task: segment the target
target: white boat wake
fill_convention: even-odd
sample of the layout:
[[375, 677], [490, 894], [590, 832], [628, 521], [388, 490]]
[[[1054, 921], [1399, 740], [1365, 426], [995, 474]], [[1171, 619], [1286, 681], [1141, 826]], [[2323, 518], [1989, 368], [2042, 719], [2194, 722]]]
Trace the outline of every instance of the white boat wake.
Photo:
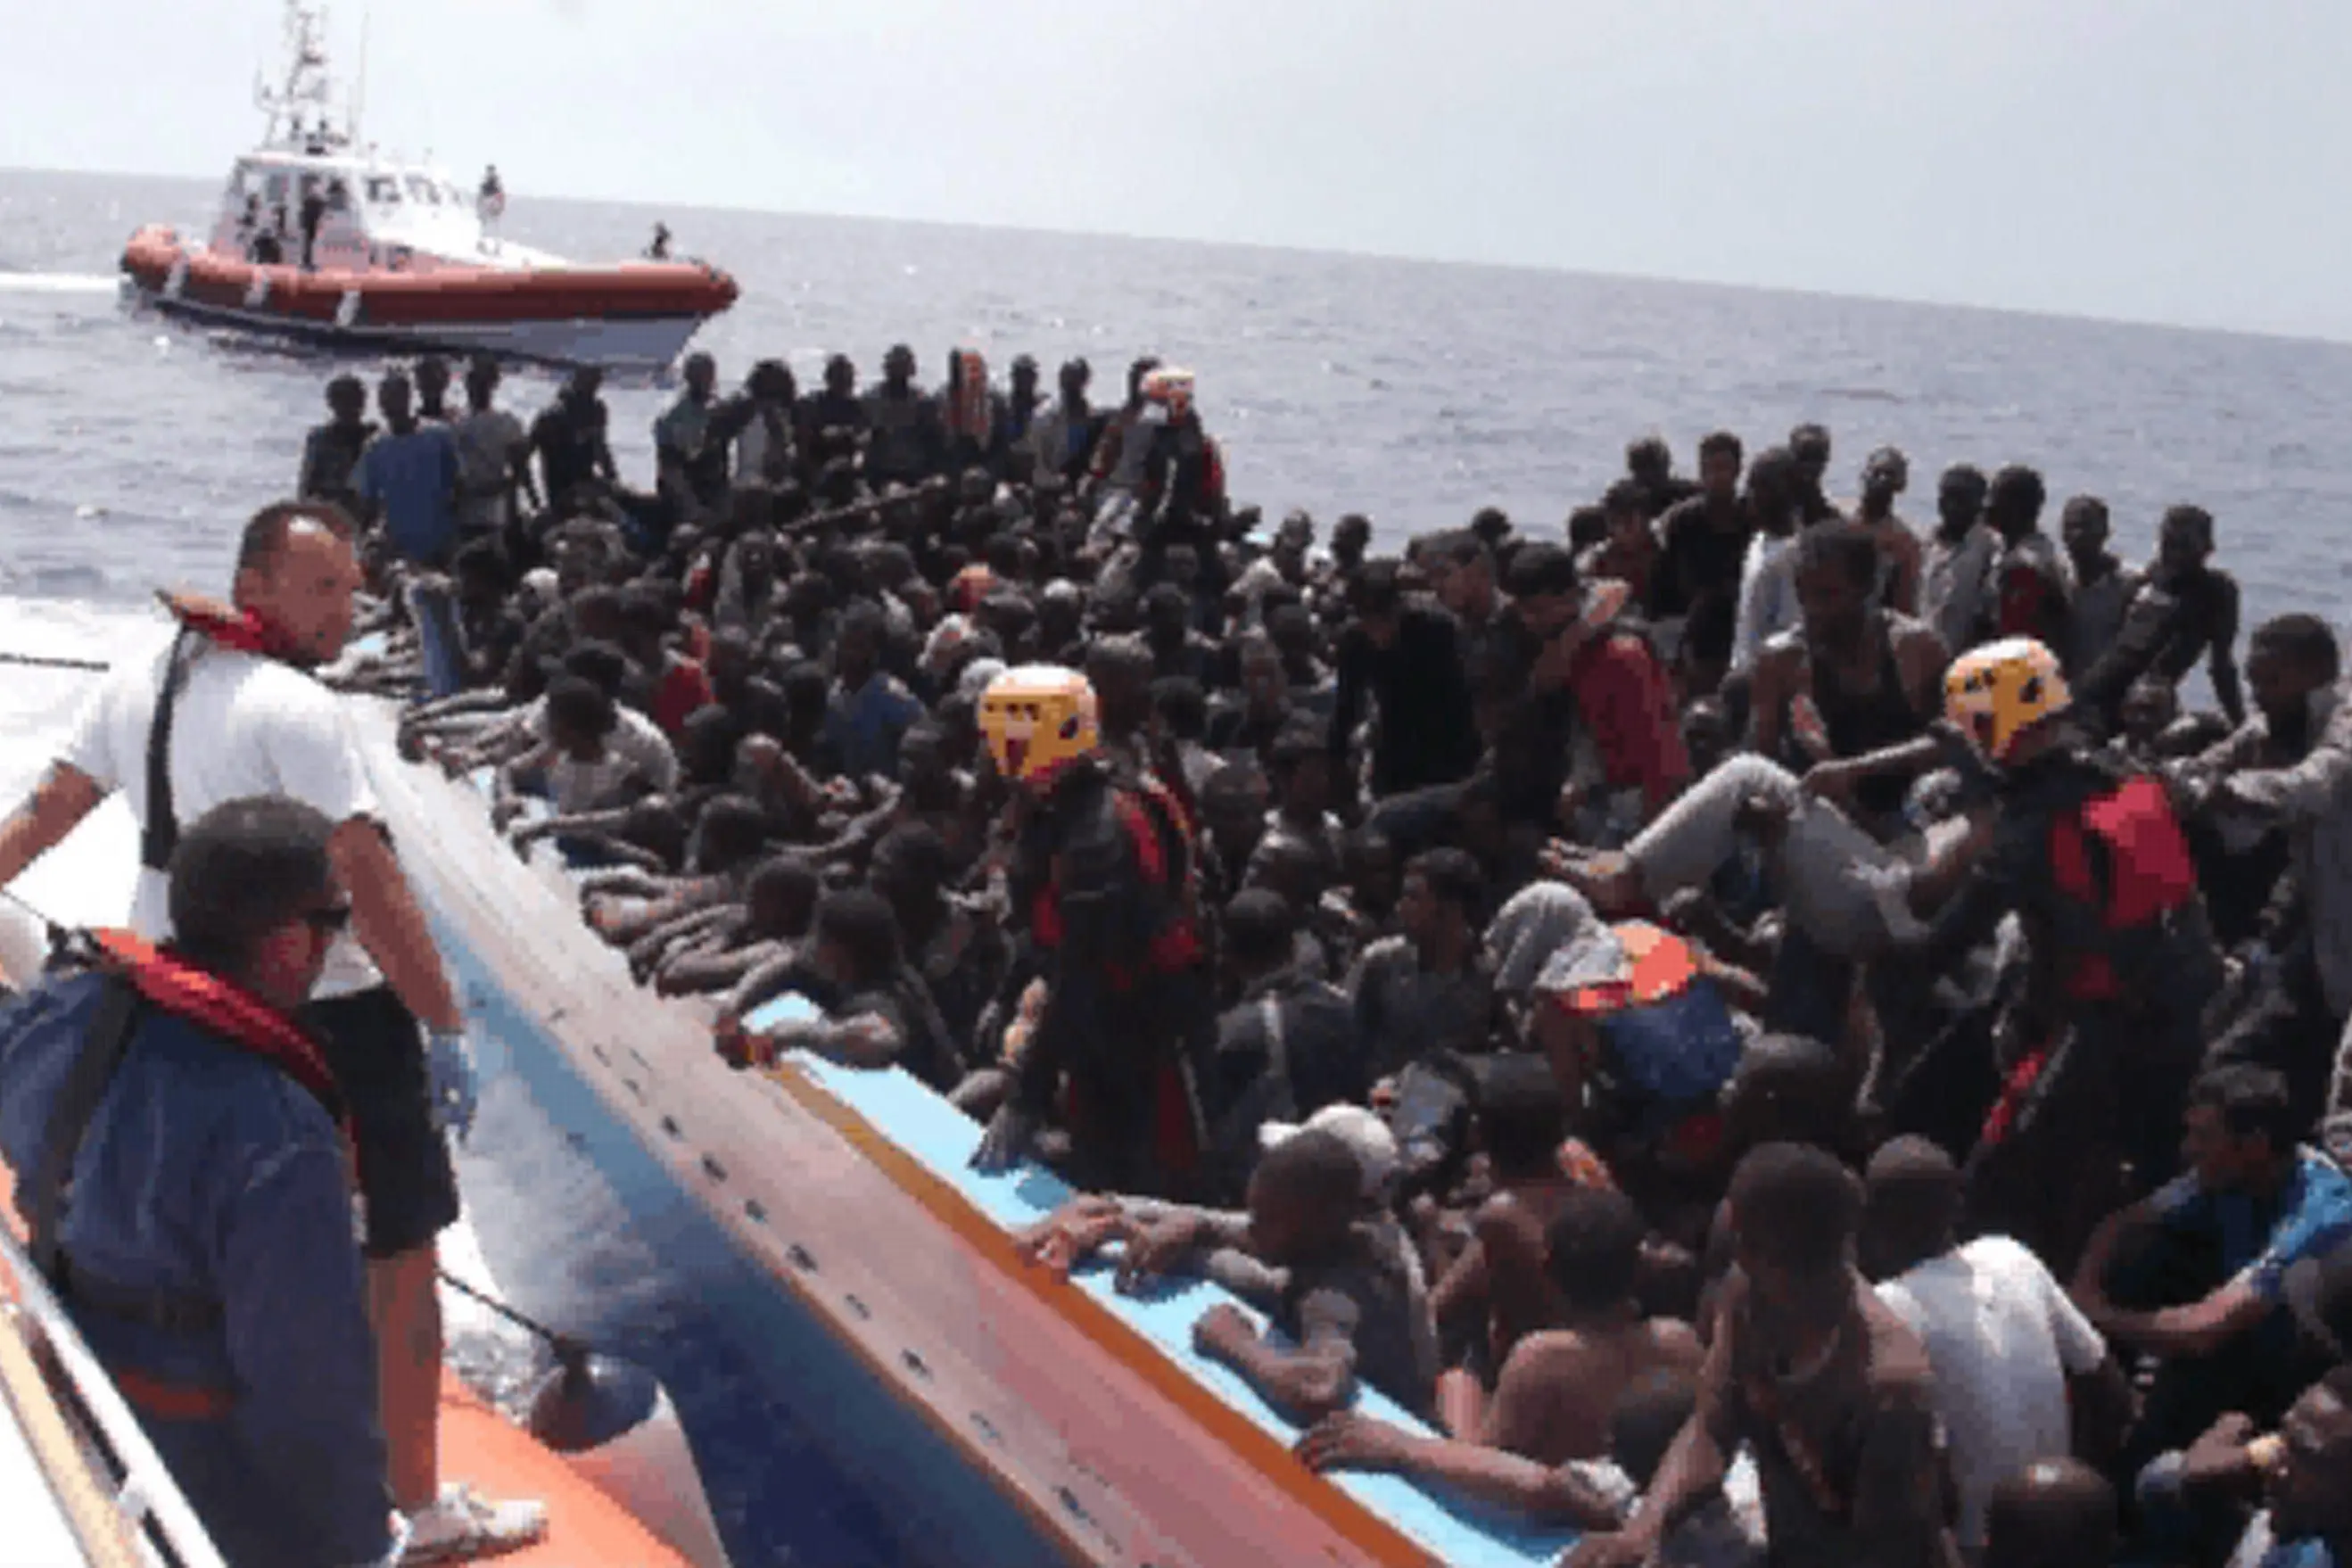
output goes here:
[[115, 292], [121, 286], [117, 275], [38, 272], [14, 272], [0, 270], [0, 294], [25, 294], [97, 295]]

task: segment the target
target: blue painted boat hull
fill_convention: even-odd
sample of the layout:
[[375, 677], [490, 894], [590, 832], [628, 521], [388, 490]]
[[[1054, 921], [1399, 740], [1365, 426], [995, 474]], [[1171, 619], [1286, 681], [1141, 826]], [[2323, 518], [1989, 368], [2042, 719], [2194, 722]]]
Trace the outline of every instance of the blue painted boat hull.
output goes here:
[[[462, 1168], [472, 1224], [500, 1289], [530, 1315], [648, 1365], [669, 1388], [689, 1431], [722, 1532], [738, 1563], [1034, 1564], [1058, 1562], [1210, 1568], [1244, 1563], [1530, 1564], [1549, 1563], [1570, 1535], [1516, 1531], [1451, 1510], [1391, 1476], [1309, 1477], [1287, 1451], [1297, 1434], [1230, 1373], [1192, 1352], [1189, 1325], [1218, 1293], [1204, 1284], [1144, 1300], [1118, 1297], [1100, 1277], [1060, 1284], [1018, 1263], [1008, 1236], [1068, 1195], [1044, 1172], [984, 1177], [968, 1169], [977, 1128], [907, 1075], [796, 1063], [770, 1077], [727, 1070], [689, 1007], [652, 998], [583, 925], [561, 876], [524, 866], [488, 827], [478, 796], [425, 770], [397, 763], [383, 717], [370, 759], [386, 819], [471, 1015], [486, 1037], [483, 1108]], [[1370, 1390], [1366, 1409], [1405, 1419]]]

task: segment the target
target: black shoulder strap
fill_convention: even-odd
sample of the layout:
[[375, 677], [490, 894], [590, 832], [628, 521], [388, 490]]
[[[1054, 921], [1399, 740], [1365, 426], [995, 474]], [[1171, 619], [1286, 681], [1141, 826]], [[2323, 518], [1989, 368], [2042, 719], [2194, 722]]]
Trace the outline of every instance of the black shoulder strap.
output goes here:
[[166, 671], [151, 722], [146, 752], [146, 810], [141, 842], [141, 864], [151, 870], [166, 871], [177, 840], [178, 824], [174, 810], [169, 775], [170, 743], [176, 707], [193, 657], [191, 644], [196, 634], [184, 628], [176, 637], [166, 662]]
[[138, 990], [129, 980], [115, 976], [107, 982], [80, 1048], [50, 1113], [43, 1152], [28, 1190], [19, 1196], [28, 1229], [32, 1259], [44, 1275], [55, 1280], [59, 1259], [61, 1221], [75, 1163], [92, 1119], [124, 1058], [143, 1005]]

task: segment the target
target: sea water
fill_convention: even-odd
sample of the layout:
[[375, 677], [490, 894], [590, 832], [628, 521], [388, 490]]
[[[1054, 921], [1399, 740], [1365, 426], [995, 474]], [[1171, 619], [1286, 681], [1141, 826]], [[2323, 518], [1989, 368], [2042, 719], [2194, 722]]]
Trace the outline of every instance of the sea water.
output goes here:
[[[2193, 500], [2216, 514], [2222, 562], [2244, 584], [2247, 623], [2293, 608], [2340, 618], [2352, 563], [2339, 545], [2352, 479], [2336, 417], [2352, 401], [2352, 348], [2337, 344], [1734, 289], [1286, 251], [799, 216], [531, 201], [511, 199], [504, 233], [584, 260], [634, 255], [657, 218], [743, 283], [740, 304], [700, 336], [732, 386], [759, 357], [783, 358], [811, 388], [828, 353], [848, 352], [869, 379], [892, 342], [914, 345], [928, 380], [942, 378], [950, 347], [978, 347], [1000, 379], [1018, 352], [1037, 357], [1048, 389], [1063, 358], [1089, 358], [1097, 400], [1116, 400], [1128, 359], [1146, 350], [1196, 370], [1204, 419], [1224, 445], [1235, 495], [1269, 510], [1366, 511], [1385, 544], [1500, 504], [1524, 531], [1546, 536], [1618, 474], [1628, 438], [1662, 432], [1689, 468], [1699, 435], [1727, 426], [1759, 448], [1803, 420], [1826, 423], [1837, 442], [1830, 489], [1845, 496], [1868, 449], [1890, 442], [1908, 451], [1916, 489], [1902, 509], [1916, 523], [1931, 518], [1934, 474], [1950, 461], [2038, 465], [2054, 500], [2084, 490], [2107, 499], [2126, 558], [2146, 556], [2162, 507]], [[377, 371], [124, 311], [112, 278], [122, 240], [146, 221], [206, 230], [217, 189], [207, 183], [0, 172], [0, 651], [106, 660], [152, 653], [165, 633], [148, 598], [162, 584], [223, 590], [236, 527], [258, 503], [288, 492], [331, 370]], [[90, 677], [0, 663], [0, 804], [20, 797], [64, 737]], [[514, 1390], [534, 1364], [530, 1345], [466, 1301], [450, 1301], [458, 1360], [491, 1386]], [[650, 423], [674, 392], [646, 380], [607, 386], [616, 456], [638, 483], [650, 475]], [[60, 863], [22, 885], [68, 919], [121, 918], [106, 894]], [[813, 1523], [808, 1536], [752, 1542], [759, 1561], [833, 1561], [843, 1540]], [[550, 374], [510, 375], [503, 400], [527, 417], [552, 395]], [[463, 1274], [495, 1286], [462, 1226], [448, 1250]]]

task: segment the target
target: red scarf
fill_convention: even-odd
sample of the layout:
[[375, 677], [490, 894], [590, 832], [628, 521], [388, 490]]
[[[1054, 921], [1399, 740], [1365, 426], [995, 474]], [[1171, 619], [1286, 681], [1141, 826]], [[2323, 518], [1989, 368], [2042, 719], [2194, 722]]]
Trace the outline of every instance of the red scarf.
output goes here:
[[220, 647], [250, 653], [306, 668], [310, 662], [283, 629], [254, 608], [238, 609], [199, 595], [160, 590], [157, 596], [184, 628], [195, 632]]
[[337, 1123], [348, 1145], [352, 1134], [348, 1113], [331, 1069], [320, 1050], [288, 1016], [228, 980], [205, 972], [123, 930], [103, 929], [91, 932], [107, 970], [130, 979], [148, 1002], [273, 1065], [313, 1095]]

